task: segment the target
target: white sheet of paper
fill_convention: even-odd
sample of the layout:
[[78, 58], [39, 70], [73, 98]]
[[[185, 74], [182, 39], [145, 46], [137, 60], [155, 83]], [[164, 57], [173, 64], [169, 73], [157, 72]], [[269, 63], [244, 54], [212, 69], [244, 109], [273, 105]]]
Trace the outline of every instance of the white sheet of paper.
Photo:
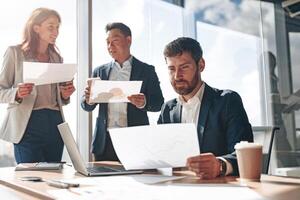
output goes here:
[[126, 102], [130, 102], [127, 98], [127, 96], [140, 93], [142, 82], [143, 81], [119, 81], [99, 80], [92, 80], [91, 86], [90, 103], [111, 103]]
[[74, 199], [92, 199], [115, 200], [122, 199], [126, 200], [139, 199], [147, 200], [170, 199], [174, 200], [191, 199], [195, 199], [196, 196], [202, 199], [218, 200], [222, 199], [239, 200], [261, 200], [266, 199], [260, 195], [253, 190], [246, 187], [231, 187], [214, 184], [207, 185], [203, 186], [201, 184], [197, 184], [186, 186], [160, 185], [135, 185], [129, 184], [129, 185], [117, 182], [113, 185], [107, 184], [105, 181], [103, 184], [96, 186], [85, 187], [66, 189], [52, 190], [48, 190], [47, 192], [57, 198], [66, 200], [67, 199], [73, 200]]
[[36, 85], [40, 85], [70, 81], [73, 79], [77, 69], [77, 65], [75, 64], [50, 63], [30, 62], [23, 62], [23, 82], [26, 83], [33, 83]]
[[178, 124], [169, 124], [151, 125], [109, 129], [110, 134], [114, 148], [121, 162], [127, 170], [134, 169], [153, 169], [157, 168], [180, 167], [186, 166], [187, 157], [195, 156], [200, 154], [197, 132], [195, 125], [187, 123], [180, 123]]
[[61, 181], [68, 183], [77, 183], [81, 185], [95, 185], [95, 186], [99, 185], [108, 184], [115, 185], [116, 183], [120, 184], [120, 182], [124, 182], [124, 184], [136, 184], [134, 183], [141, 184], [139, 183], [146, 184], [156, 184], [164, 182], [182, 179], [186, 177], [187, 176], [169, 176], [153, 174], [137, 174], [139, 175], [114, 176], [110, 176], [104, 177], [106, 176], [100, 177], [87, 177], [72, 179], [61, 179]]
[[3, 185], [0, 185], [0, 189], [1, 199], [17, 200], [22, 200], [23, 198], [14, 192], [13, 192], [14, 190]]

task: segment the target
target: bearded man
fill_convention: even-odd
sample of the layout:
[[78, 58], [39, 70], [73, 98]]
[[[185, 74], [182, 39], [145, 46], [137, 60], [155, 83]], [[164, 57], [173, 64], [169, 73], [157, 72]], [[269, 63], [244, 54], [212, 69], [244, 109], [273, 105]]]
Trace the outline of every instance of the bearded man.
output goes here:
[[241, 98], [238, 93], [230, 90], [221, 90], [213, 88], [206, 84], [201, 78], [201, 74], [205, 68], [205, 62], [202, 56], [202, 49], [199, 43], [194, 39], [185, 37], [181, 37], [167, 44], [164, 51], [164, 55], [168, 69], [170, 81], [175, 91], [179, 95], [178, 98], [166, 102], [162, 107], [161, 113], [158, 122], [159, 124], [166, 123], [194, 123], [197, 128], [200, 150], [201, 154], [187, 159], [187, 166], [190, 170], [195, 172], [198, 177], [205, 179], [211, 179], [219, 176], [234, 175], [238, 175], [238, 170], [237, 161], [234, 148], [235, 144], [241, 141], [253, 142], [253, 135], [251, 125], [248, 120]]

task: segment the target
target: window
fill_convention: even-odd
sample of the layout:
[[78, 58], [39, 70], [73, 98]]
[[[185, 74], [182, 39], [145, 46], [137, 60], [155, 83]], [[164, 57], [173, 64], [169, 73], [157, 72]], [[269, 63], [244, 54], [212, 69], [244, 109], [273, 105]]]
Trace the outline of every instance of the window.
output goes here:
[[203, 56], [206, 62], [206, 67], [203, 73], [203, 80], [213, 87], [224, 89], [230, 89], [238, 92], [241, 96], [250, 121], [253, 126], [266, 126], [270, 124], [267, 120], [268, 107], [264, 98], [265, 90], [267, 85], [263, 80], [263, 76], [265, 71], [260, 62], [262, 47], [260, 32], [260, 3], [257, 1], [225, 1], [221, 3], [217, 1], [208, 2], [204, 1], [191, 0], [186, 2], [186, 7], [195, 13], [197, 39], [200, 43], [203, 49]]

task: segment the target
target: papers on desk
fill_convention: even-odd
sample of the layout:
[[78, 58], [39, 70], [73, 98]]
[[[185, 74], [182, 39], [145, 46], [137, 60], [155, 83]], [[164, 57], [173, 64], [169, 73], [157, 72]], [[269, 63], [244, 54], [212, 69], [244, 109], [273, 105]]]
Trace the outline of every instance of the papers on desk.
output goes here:
[[[262, 200], [263, 198], [255, 192], [247, 187], [237, 186], [236, 185], [226, 186], [216, 184], [204, 185], [199, 184], [179, 185], [148, 185], [135, 181], [129, 177], [125, 176], [116, 176], [112, 177], [98, 177], [98, 184], [93, 184], [87, 187], [73, 188], [67, 190], [63, 189], [57, 190], [48, 190], [47, 192], [56, 198], [65, 200], [86, 199], [94, 199], [115, 200], [119, 199], [126, 200], [140, 199], [145, 200], [169, 200], [195, 199], [195, 198], [215, 200], [225, 199], [236, 200]], [[92, 180], [96, 178], [88, 178]]]
[[2, 185], [0, 185], [0, 189], [1, 199], [17, 200], [21, 200], [25, 199], [20, 196], [22, 195], [18, 195], [13, 192], [15, 191], [11, 189]]
[[55, 83], [70, 81], [73, 79], [76, 72], [76, 64], [72, 64], [52, 63], [28, 62], [23, 62], [23, 82], [26, 83], [34, 83], [35, 85], [39, 85]]
[[154, 174], [141, 174], [137, 175], [116, 176], [100, 177], [92, 177], [94, 178], [88, 177], [72, 179], [65, 179], [61, 180], [62, 182], [75, 184], [76, 183], [82, 185], [90, 185], [88, 186], [95, 185], [101, 185], [105, 184], [106, 185], [110, 185], [113, 187], [116, 183], [119, 184], [123, 183], [124, 184], [133, 184], [137, 183], [146, 184], [156, 184], [165, 182], [170, 181], [179, 180], [184, 178], [187, 176], [169, 176]]
[[196, 128], [194, 124], [182, 123], [177, 124], [167, 124], [155, 125], [139, 126], [124, 128], [119, 128], [109, 129], [110, 134], [114, 148], [122, 164], [127, 170], [134, 169], [148, 169], [163, 168], [182, 167], [186, 165], [187, 158], [192, 156], [199, 155], [200, 153]]
[[69, 190], [49, 190], [48, 192], [53, 196], [58, 199], [69, 200], [93, 199], [114, 200], [136, 200], [140, 199], [145, 200], [172, 200], [195, 199], [203, 199], [218, 200], [222, 199], [239, 200], [264, 200], [264, 198], [252, 190], [246, 187], [241, 188], [231, 187], [205, 186], [196, 187], [198, 186], [192, 186], [188, 187], [184, 186], [146, 186], [140, 187], [114, 186], [110, 188], [104, 188], [101, 186], [94, 186], [92, 187], [76, 188], [72, 188], [68, 191]]
[[91, 84], [91, 92], [89, 102], [92, 103], [115, 103], [124, 102], [128, 102], [130, 101], [126, 98], [129, 96], [135, 94], [139, 94], [141, 89], [142, 81], [113, 81], [94, 79]]
[[[96, 199], [124, 199], [120, 193], [124, 192], [121, 190], [129, 190], [130, 193], [130, 188], [136, 188], [137, 190], [145, 188], [146, 184], [155, 184], [163, 182], [181, 179], [186, 176], [170, 176], [143, 174], [141, 175], [134, 175], [118, 176], [96, 177], [90, 178], [92, 177], [85, 178], [69, 179], [65, 179], [61, 181], [68, 183], [78, 183], [83, 187], [77, 190], [70, 189], [68, 190], [49, 190], [48, 193], [55, 197], [59, 199], [91, 199], [95, 198]], [[120, 190], [119, 186], [122, 186]], [[139, 199], [144, 199], [143, 197]]]

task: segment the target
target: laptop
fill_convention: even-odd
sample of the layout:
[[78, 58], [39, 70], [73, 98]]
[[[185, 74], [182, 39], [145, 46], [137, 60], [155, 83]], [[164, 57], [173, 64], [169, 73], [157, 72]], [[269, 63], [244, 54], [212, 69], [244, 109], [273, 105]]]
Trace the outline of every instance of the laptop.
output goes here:
[[57, 126], [58, 128], [64, 143], [65, 144], [70, 157], [73, 165], [76, 171], [86, 176], [96, 176], [115, 175], [136, 174], [142, 173], [144, 171], [138, 170], [126, 170], [121, 166], [117, 167], [99, 166], [92, 166], [94, 165], [89, 166], [85, 164], [81, 156], [74, 139], [70, 128], [67, 122], [63, 122], [65, 123], [60, 124]]

